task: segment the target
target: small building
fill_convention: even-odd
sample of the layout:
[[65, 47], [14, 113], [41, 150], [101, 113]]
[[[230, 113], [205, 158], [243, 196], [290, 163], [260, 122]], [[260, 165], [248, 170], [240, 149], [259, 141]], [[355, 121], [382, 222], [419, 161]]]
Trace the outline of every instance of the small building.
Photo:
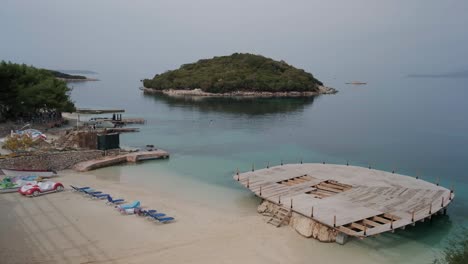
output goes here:
[[101, 150], [105, 150], [116, 149], [120, 148], [120, 144], [119, 133], [110, 133], [106, 134], [101, 134], [97, 136], [97, 149]]

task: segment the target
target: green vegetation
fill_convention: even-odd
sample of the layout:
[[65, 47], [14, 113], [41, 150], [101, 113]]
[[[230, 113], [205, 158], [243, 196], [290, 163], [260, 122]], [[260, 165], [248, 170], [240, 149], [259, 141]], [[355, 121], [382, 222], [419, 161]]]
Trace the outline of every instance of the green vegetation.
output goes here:
[[51, 73], [57, 78], [68, 79], [78, 79], [83, 80], [88, 79], [84, 76], [78, 75], [72, 75], [64, 73], [57, 71], [51, 70], [47, 70]]
[[204, 59], [194, 63], [182, 65], [179, 69], [166, 72], [156, 76], [152, 79], [145, 79], [143, 83], [145, 87], [158, 90], [173, 89], [182, 89], [189, 90], [199, 88], [205, 92], [218, 93], [223, 93], [237, 91], [242, 91], [259, 92], [263, 91], [272, 92], [286, 92], [291, 91], [302, 92], [309, 91], [314, 92], [318, 91], [318, 86], [322, 84], [319, 80], [315, 79], [312, 74], [308, 73], [301, 69], [296, 68], [283, 61], [276, 61], [259, 55], [235, 53], [229, 56], [215, 57], [211, 59]]
[[58, 80], [49, 70], [38, 69], [31, 66], [23, 65], [2, 61], [0, 64], [0, 119], [14, 119], [22, 116], [34, 114], [43, 111], [57, 111], [62, 112], [74, 110], [74, 105], [69, 96], [70, 90], [64, 81]]
[[463, 229], [456, 238], [449, 241], [449, 245], [445, 249], [441, 258], [437, 259], [432, 263], [439, 264], [464, 264], [468, 263], [468, 229]]

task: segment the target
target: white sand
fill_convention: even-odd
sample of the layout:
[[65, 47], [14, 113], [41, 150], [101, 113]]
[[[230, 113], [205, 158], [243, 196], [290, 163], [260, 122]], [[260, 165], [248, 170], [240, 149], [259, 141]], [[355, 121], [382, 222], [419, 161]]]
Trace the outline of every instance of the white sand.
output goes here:
[[155, 209], [175, 217], [178, 221], [168, 224], [161, 224], [133, 215], [120, 215], [113, 207], [105, 205], [104, 201], [92, 200], [80, 194], [67, 190], [61, 193], [55, 193], [33, 198], [22, 197], [19, 193], [0, 194], [0, 263], [205, 263], [375, 263], [383, 261], [380, 254], [369, 254], [371, 249], [363, 248], [368, 246], [351, 243], [341, 246], [334, 244], [325, 244], [309, 239], [302, 238], [289, 227], [276, 228], [265, 223], [263, 217], [253, 212], [247, 215], [232, 211], [206, 206], [193, 201], [177, 198], [177, 192], [173, 195], [159, 194], [144, 188], [98, 180], [92, 175], [67, 171], [65, 175], [56, 179], [66, 185], [90, 186], [120, 198], [132, 201], [138, 198], [147, 209]]

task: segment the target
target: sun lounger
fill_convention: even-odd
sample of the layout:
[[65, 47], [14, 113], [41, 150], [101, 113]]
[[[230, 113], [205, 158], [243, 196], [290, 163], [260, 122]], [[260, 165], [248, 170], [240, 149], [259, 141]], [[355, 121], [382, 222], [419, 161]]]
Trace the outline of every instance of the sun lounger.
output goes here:
[[159, 221], [159, 219], [164, 217], [167, 216], [163, 213], [155, 213], [153, 214], [149, 214], [148, 217], [150, 217], [154, 219]]
[[102, 193], [101, 191], [96, 191], [93, 189], [87, 189], [83, 191], [85, 192], [84, 193], [89, 195], [91, 196], [99, 194], [103, 194]]
[[82, 192], [87, 189], [90, 189], [90, 187], [78, 187], [71, 185], [70, 186], [74, 191], [78, 192]]
[[149, 214], [153, 214], [157, 212], [157, 210], [149, 210], [139, 209], [136, 211], [136, 215], [137, 214], [140, 216], [149, 216]]
[[167, 223], [175, 220], [175, 218], [166, 216], [164, 213], [153, 213], [155, 214], [151, 214], [147, 216], [150, 217], [157, 221], [161, 223]]
[[108, 202], [107, 200], [106, 204], [108, 204], [117, 205], [122, 203], [126, 201], [123, 199], [113, 199], [109, 194], [107, 197]]
[[161, 223], [165, 223], [163, 224], [174, 221], [176, 219], [172, 217], [165, 217], [163, 218], [157, 218], [157, 220]]
[[101, 194], [91, 194], [93, 200], [94, 199], [103, 199], [108, 197], [109, 195], [110, 194], [105, 194], [99, 193]]
[[136, 208], [140, 206], [140, 201], [134, 201], [134, 202], [127, 204], [116, 206], [120, 209], [124, 210], [129, 209]]

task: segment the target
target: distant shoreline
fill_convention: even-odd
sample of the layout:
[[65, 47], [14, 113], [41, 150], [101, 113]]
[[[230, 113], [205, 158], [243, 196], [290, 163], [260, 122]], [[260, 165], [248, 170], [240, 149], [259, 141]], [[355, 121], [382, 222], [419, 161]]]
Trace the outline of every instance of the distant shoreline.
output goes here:
[[89, 78], [87, 77], [83, 79], [66, 78], [57, 78], [57, 79], [67, 82], [78, 82], [95, 81], [99, 81], [99, 79], [93, 78]]
[[150, 88], [143, 87], [139, 88], [145, 93], [152, 94], [165, 94], [171, 96], [191, 96], [214, 97], [303, 97], [314, 96], [324, 94], [334, 94], [338, 92], [336, 89], [329, 87], [323, 86], [319, 86], [319, 92], [312, 91], [300, 92], [296, 91], [280, 92], [265, 92], [267, 91], [260, 92], [242, 91], [238, 91], [227, 93], [213, 93], [205, 92], [200, 89], [186, 90], [176, 89], [158, 90]]

